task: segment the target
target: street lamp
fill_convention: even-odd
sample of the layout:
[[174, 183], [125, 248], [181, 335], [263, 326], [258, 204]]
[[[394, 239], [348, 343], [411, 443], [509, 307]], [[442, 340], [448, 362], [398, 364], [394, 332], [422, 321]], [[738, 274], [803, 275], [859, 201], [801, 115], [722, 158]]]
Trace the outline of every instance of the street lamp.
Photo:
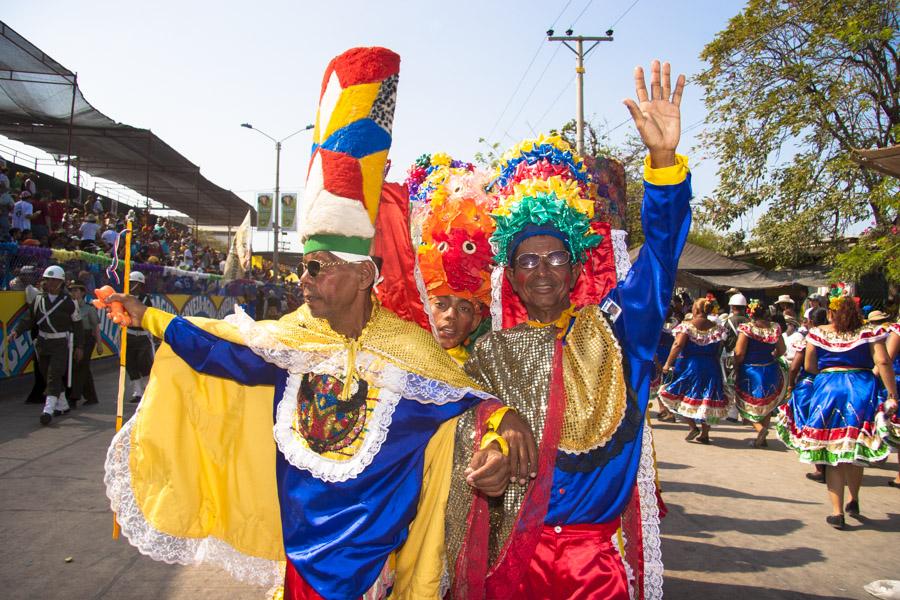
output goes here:
[[279, 266], [280, 220], [279, 214], [280, 204], [280, 155], [282, 142], [302, 132], [313, 129], [314, 125], [310, 124], [279, 140], [260, 130], [249, 123], [242, 123], [241, 127], [253, 130], [263, 135], [275, 143], [276, 153], [275, 194], [274, 203], [274, 218], [273, 231], [275, 241], [273, 251], [273, 271], [277, 282], [279, 271]]

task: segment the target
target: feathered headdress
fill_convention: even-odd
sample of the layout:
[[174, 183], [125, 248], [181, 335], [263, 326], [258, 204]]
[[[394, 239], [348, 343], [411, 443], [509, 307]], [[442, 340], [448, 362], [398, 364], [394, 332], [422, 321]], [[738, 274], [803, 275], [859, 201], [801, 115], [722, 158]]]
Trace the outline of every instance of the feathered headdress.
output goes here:
[[591, 221], [594, 215], [594, 199], [596, 189], [584, 162], [560, 136], [541, 137], [523, 141], [505, 153], [501, 158], [499, 168], [489, 190], [498, 197], [498, 207], [493, 213], [497, 229], [491, 239], [495, 252], [495, 260], [500, 264], [509, 264], [515, 250], [524, 239], [533, 235], [553, 234], [561, 237], [575, 260], [584, 261], [588, 250], [599, 245], [603, 238], [592, 230]]
[[428, 297], [452, 295], [479, 302], [485, 309], [490, 304], [492, 255], [490, 240], [494, 225], [489, 213], [494, 207], [493, 199], [484, 192], [489, 176], [476, 170], [472, 164], [453, 160], [446, 154], [422, 155], [409, 170], [407, 182], [412, 208], [411, 217], [414, 243], [418, 241], [417, 259]]

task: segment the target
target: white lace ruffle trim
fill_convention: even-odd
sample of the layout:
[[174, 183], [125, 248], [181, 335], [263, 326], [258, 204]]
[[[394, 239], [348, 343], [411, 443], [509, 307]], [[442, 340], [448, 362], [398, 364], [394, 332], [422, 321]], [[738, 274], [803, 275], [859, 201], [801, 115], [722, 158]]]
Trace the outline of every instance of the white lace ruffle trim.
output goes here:
[[645, 423], [643, 429], [641, 455], [637, 479], [642, 522], [644, 565], [644, 600], [657, 600], [663, 597], [663, 578], [664, 570], [661, 547], [659, 506], [657, 502], [656, 489], [656, 472], [653, 455], [653, 442], [652, 433], [649, 425]]
[[505, 268], [504, 266], [498, 265], [493, 268], [491, 275], [491, 302], [490, 311], [492, 322], [492, 330], [497, 331], [502, 329], [502, 286]]
[[123, 535], [142, 553], [155, 560], [170, 564], [195, 565], [206, 563], [223, 569], [236, 579], [251, 584], [262, 586], [280, 585], [284, 579], [284, 563], [250, 556], [240, 552], [227, 543], [211, 536], [203, 538], [181, 538], [164, 533], [154, 528], [145, 518], [133, 494], [129, 464], [131, 430], [134, 422], [133, 417], [114, 437], [107, 454], [104, 481], [111, 508], [115, 514]]
[[611, 231], [612, 243], [617, 276], [618, 281], [623, 281], [631, 268], [632, 264], [628, 253], [627, 244], [627, 231], [615, 229]]
[[[237, 327], [248, 347], [266, 361], [293, 374], [316, 373], [343, 378], [346, 366], [347, 350], [325, 353], [307, 352], [290, 348], [279, 341], [236, 305], [235, 313], [225, 318], [227, 322]], [[468, 394], [485, 399], [493, 396], [471, 388], [458, 388], [444, 382], [406, 371], [365, 351], [360, 351], [357, 355], [356, 367], [358, 376], [368, 382], [371, 386], [393, 392], [405, 399], [427, 404], [441, 405], [459, 400]]]
[[378, 400], [365, 426], [367, 431], [362, 444], [350, 459], [341, 461], [328, 458], [310, 449], [303, 437], [294, 429], [294, 422], [297, 411], [297, 400], [302, 380], [302, 375], [292, 373], [287, 380], [285, 390], [276, 410], [276, 420], [273, 430], [277, 446], [291, 465], [309, 472], [319, 480], [330, 482], [340, 482], [357, 477], [369, 465], [380, 450], [389, 430], [395, 408], [400, 399], [398, 394], [382, 388], [378, 394]]

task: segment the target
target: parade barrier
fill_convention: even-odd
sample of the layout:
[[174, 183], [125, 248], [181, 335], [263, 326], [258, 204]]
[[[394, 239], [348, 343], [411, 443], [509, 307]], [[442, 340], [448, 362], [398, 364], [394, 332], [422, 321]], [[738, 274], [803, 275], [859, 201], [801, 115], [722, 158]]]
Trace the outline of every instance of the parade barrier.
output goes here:
[[[0, 330], [2, 330], [2, 350], [3, 358], [0, 379], [32, 372], [34, 368], [34, 350], [30, 334], [24, 335], [13, 341], [9, 341], [9, 334], [26, 313], [25, 292], [5, 291], [0, 293]], [[232, 313], [238, 299], [232, 296], [176, 294], [153, 294], [153, 303], [157, 308], [179, 315], [220, 319]], [[92, 358], [107, 357], [118, 354], [118, 345], [121, 338], [120, 327], [111, 321], [104, 312], [100, 316], [100, 330], [104, 355], [99, 355], [96, 350]]]

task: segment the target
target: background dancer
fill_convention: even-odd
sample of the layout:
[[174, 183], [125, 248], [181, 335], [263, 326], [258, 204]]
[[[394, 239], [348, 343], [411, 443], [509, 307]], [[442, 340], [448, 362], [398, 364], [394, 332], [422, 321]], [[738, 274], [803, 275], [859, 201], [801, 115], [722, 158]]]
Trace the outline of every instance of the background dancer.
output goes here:
[[725, 417], [727, 410], [727, 401], [724, 391], [723, 376], [720, 359], [722, 344], [726, 336], [724, 327], [708, 318], [712, 313], [712, 304], [706, 299], [698, 299], [692, 306], [692, 320], [683, 322], [674, 328], [675, 342], [663, 368], [663, 373], [672, 374], [671, 380], [660, 388], [659, 399], [674, 412], [687, 420], [690, 430], [685, 439], [689, 441], [696, 439], [698, 443], [709, 444], [710, 425]]
[[[790, 447], [798, 452], [801, 462], [826, 465], [826, 480], [832, 511], [825, 521], [837, 529], [845, 527], [845, 511], [855, 516], [860, 512], [859, 495], [864, 465], [885, 460], [891, 451], [883, 438], [888, 435], [886, 420], [895, 414], [897, 409], [895, 374], [884, 341], [888, 334], [883, 329], [864, 325], [861, 314], [853, 298], [838, 295], [829, 302], [829, 324], [811, 329], [808, 335], [805, 356], [805, 371], [816, 374], [812, 385], [810, 407], [806, 414], [791, 412], [790, 407], [780, 415], [777, 424], [780, 437]], [[878, 397], [878, 384], [872, 369], [877, 370], [887, 390], [887, 396], [883, 404]], [[849, 490], [850, 502], [843, 504], [845, 486]]]
[[741, 324], [738, 328], [739, 334], [734, 354], [735, 376], [735, 400], [738, 410], [743, 417], [751, 422], [757, 433], [757, 438], [750, 443], [754, 447], [766, 447], [768, 431], [772, 411], [779, 405], [786, 392], [786, 374], [783, 364], [777, 359], [786, 352], [780, 326], [769, 321], [767, 308], [761, 301], [753, 299], [748, 303], [749, 322]]
[[[788, 399], [787, 403], [778, 408], [781, 413], [789, 412], [798, 415], [808, 415], [812, 404], [812, 392], [814, 375], [805, 370], [806, 339], [804, 335], [802, 340], [794, 340], [793, 345], [793, 355], [787, 377], [788, 387], [786, 395]], [[827, 310], [823, 308], [816, 308], [809, 311], [809, 318], [805, 320], [808, 328], [828, 325]], [[825, 469], [823, 465], [815, 464], [815, 472], [805, 474], [807, 478], [825, 484]]]

